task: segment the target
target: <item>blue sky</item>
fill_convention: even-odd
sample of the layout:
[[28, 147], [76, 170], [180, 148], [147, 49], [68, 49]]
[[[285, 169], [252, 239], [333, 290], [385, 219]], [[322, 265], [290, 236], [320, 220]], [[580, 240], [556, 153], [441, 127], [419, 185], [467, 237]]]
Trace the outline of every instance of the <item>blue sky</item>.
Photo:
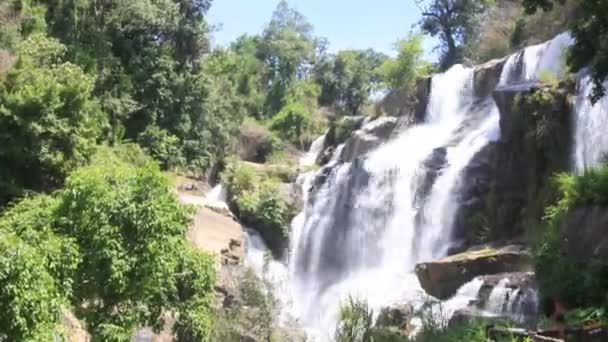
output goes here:
[[[370, 48], [393, 55], [392, 50], [393, 43], [400, 37], [404, 36], [412, 29], [412, 25], [416, 23], [420, 15], [418, 9], [412, 0], [288, 0], [289, 5], [302, 13], [314, 27], [316, 35], [327, 38], [330, 44], [329, 48], [331, 52], [349, 48], [361, 49]], [[279, 0], [214, 0], [208, 18], [212, 25], [221, 25], [220, 31], [214, 32], [214, 45], [226, 45], [244, 33], [253, 34], [260, 33], [265, 25], [270, 19], [271, 15]], [[424, 46], [430, 57], [434, 41], [428, 39]]]

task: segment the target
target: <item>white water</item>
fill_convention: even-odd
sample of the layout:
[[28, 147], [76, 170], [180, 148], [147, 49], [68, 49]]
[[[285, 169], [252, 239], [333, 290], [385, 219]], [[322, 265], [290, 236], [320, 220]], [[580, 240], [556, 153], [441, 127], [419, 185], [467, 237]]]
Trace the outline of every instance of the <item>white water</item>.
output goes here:
[[[449, 248], [453, 217], [458, 207], [457, 194], [462, 182], [462, 172], [474, 155], [490, 141], [498, 138], [498, 114], [494, 105], [489, 112], [479, 114], [472, 110], [475, 99], [472, 94], [473, 70], [458, 65], [445, 73], [434, 77], [426, 122], [405, 131], [395, 139], [369, 154], [365, 160], [335, 166], [324, 184], [307, 203], [305, 209], [292, 223], [290, 268], [293, 299], [292, 312], [317, 340], [330, 340], [334, 330], [340, 303], [352, 296], [365, 299], [374, 310], [399, 301], [420, 301], [426, 298], [413, 272], [414, 266], [421, 261], [431, 260], [444, 256]], [[438, 148], [445, 148], [445, 167], [437, 173], [432, 187], [424, 190], [423, 185], [430, 172], [423, 167]], [[459, 294], [451, 303], [450, 310], [456, 310], [467, 299]]]
[[510, 282], [509, 278], [504, 278], [493, 288], [483, 309], [487, 313], [491, 315], [498, 315], [504, 317], [508, 317], [514, 321], [520, 323], [525, 323], [526, 319], [531, 318], [528, 316], [535, 316], [538, 305], [538, 294], [536, 290], [531, 288], [524, 290], [520, 288], [513, 288], [509, 286]]
[[[268, 274], [268, 269], [284, 307], [304, 326], [309, 336], [319, 341], [332, 340], [340, 304], [350, 296], [364, 299], [375, 310], [400, 301], [419, 303], [428, 299], [413, 272], [416, 263], [437, 259], [445, 255], [450, 247], [454, 216], [458, 209], [459, 191], [464, 181], [463, 170], [485, 145], [500, 138], [499, 114], [493, 99], [476, 99], [473, 95], [473, 70], [457, 65], [445, 73], [433, 77], [431, 94], [425, 122], [408, 129], [361, 160], [344, 164], [338, 162], [343, 146], [337, 148], [330, 163], [331, 170], [322, 183], [309, 197], [309, 190], [323, 171], [303, 174], [298, 179], [305, 196], [305, 208], [291, 223], [289, 269], [285, 270], [282, 264], [269, 266], [262, 240], [249, 235], [249, 261], [253, 267]], [[537, 80], [542, 69], [558, 73], [563, 46], [568, 45], [569, 35], [560, 35], [555, 40], [526, 49], [520, 54], [508, 57], [498, 87]], [[475, 299], [481, 285], [481, 279], [476, 279], [461, 288], [453, 298], [443, 303], [443, 313], [449, 316]], [[314, 163], [322, 145], [322, 136], [311, 147], [311, 151], [300, 160], [302, 165]], [[439, 150], [445, 151], [443, 160], [439, 157], [440, 169], [432, 170], [425, 166], [428, 161], [436, 159]]]
[[204, 197], [208, 200], [220, 202], [224, 202], [224, 204], [227, 200], [227, 192], [223, 184], [219, 183]]
[[[578, 80], [574, 117], [574, 144], [573, 163], [574, 169], [577, 173], [581, 173], [600, 164], [601, 162], [606, 161], [606, 153], [608, 153], [608, 96], [605, 96], [596, 103], [592, 104], [588, 97], [592, 94], [593, 84], [589, 75], [584, 75]], [[608, 86], [606, 81], [604, 87]]]
[[559, 76], [563, 74], [565, 70], [563, 70], [565, 58], [564, 54], [567, 48], [574, 43], [573, 39], [568, 32], [564, 32], [553, 39], [544, 43], [527, 47], [518, 53], [511, 55], [506, 62], [500, 80], [499, 86], [504, 86], [509, 84], [531, 82], [539, 80], [543, 72], [548, 72], [555, 76]]

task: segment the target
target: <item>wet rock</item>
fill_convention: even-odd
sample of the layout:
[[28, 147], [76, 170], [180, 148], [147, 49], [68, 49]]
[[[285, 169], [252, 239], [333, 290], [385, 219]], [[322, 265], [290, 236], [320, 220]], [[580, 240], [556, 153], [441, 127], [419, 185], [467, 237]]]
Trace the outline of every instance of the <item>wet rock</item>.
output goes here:
[[499, 82], [503, 67], [507, 59], [507, 57], [499, 59], [495, 59], [475, 67], [474, 74], [474, 94], [479, 97], [486, 97], [492, 94]]
[[295, 182], [290, 183], [282, 183], [279, 188], [280, 193], [282, 198], [288, 203], [290, 207], [294, 208], [296, 212], [300, 212], [303, 208], [304, 204], [303, 197], [303, 192], [301, 186]]
[[429, 294], [440, 299], [446, 299], [454, 295], [461, 286], [478, 276], [495, 274], [509, 272], [518, 272], [530, 270], [530, 258], [528, 254], [521, 246], [515, 245], [511, 245], [500, 248], [485, 248], [478, 250], [469, 251], [444, 258], [436, 261], [418, 264], [415, 270], [417, 276], [423, 289]]
[[361, 129], [355, 132], [346, 142], [341, 154], [340, 159], [341, 162], [350, 162], [359, 157], [369, 152], [387, 140], [388, 140], [398, 123], [398, 119], [393, 117], [382, 117], [368, 123]]
[[586, 262], [593, 261], [604, 265], [608, 265], [608, 208], [604, 206], [596, 206], [575, 209], [566, 216], [562, 224], [561, 229], [563, 236], [561, 249], [564, 253], [580, 262]]

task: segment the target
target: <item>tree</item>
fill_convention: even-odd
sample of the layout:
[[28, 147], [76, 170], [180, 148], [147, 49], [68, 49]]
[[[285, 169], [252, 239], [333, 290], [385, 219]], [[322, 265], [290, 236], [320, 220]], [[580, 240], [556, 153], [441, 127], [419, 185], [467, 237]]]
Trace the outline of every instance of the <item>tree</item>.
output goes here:
[[[608, 75], [608, 23], [604, 20], [608, 15], [608, 2], [600, 0], [585, 0], [580, 2], [579, 17], [570, 23], [570, 31], [575, 41], [568, 55], [568, 63], [573, 70], [579, 70], [586, 67], [590, 69], [595, 85], [591, 100], [595, 102], [605, 95], [605, 89], [603, 85], [605, 79]], [[522, 4], [528, 13], [533, 13], [540, 9], [547, 11], [552, 10], [555, 4], [560, 4], [565, 2], [562, 0], [524, 0]]]
[[40, 35], [33, 35], [19, 45], [18, 52], [19, 60], [0, 89], [0, 145], [4, 147], [0, 153], [0, 203], [4, 203], [28, 190], [38, 191], [51, 190], [62, 184], [64, 178], [70, 171], [87, 162], [106, 122], [105, 118], [97, 101], [93, 98], [94, 78], [84, 73], [82, 69], [72, 63], [64, 62], [66, 47], [56, 40]]
[[405, 88], [404, 89], [412, 88], [417, 78], [429, 74], [432, 68], [430, 63], [422, 59], [424, 51], [422, 46], [423, 36], [419, 34], [411, 34], [404, 38], [399, 40], [395, 44], [395, 49], [397, 52], [397, 58], [387, 60], [379, 67], [379, 73], [387, 86], [393, 89]]
[[415, 0], [420, 9], [423, 17], [419, 23], [422, 30], [434, 37], [438, 37], [441, 43], [441, 52], [440, 69], [445, 70], [451, 66], [462, 61], [462, 45], [466, 43], [474, 28], [475, 21], [475, 17], [485, 11], [491, 0]]
[[[0, 218], [0, 309], [9, 314], [0, 317], [0, 339], [14, 341], [29, 340], [52, 340], [64, 309], [70, 304], [79, 318], [84, 318], [88, 326], [88, 330], [96, 340], [111, 341], [128, 341], [136, 328], [148, 325], [158, 332], [163, 327], [165, 313], [173, 313], [177, 317], [174, 332], [178, 341], [205, 341], [211, 330], [211, 307], [214, 279], [214, 262], [210, 256], [195, 250], [186, 243], [185, 234], [192, 213], [180, 204], [170, 188], [167, 180], [154, 163], [139, 167], [123, 163], [124, 155], [116, 155], [109, 159], [98, 160], [98, 164], [78, 170], [68, 178], [65, 189], [50, 196], [43, 195], [23, 200], [6, 211]], [[127, 157], [139, 154], [129, 148]]]
[[319, 103], [324, 106], [333, 106], [340, 114], [347, 115], [355, 115], [359, 114], [361, 107], [368, 101], [372, 91], [377, 88], [380, 82], [380, 76], [377, 71], [378, 67], [387, 59], [386, 55], [369, 49], [364, 51], [352, 50], [347, 50], [341, 51], [334, 55], [326, 56], [319, 61], [314, 70], [315, 78], [316, 82], [320, 84], [321, 88], [321, 93], [319, 97]]
[[313, 29], [304, 16], [288, 6], [287, 2], [283, 0], [278, 5], [274, 12], [271, 20], [263, 32], [258, 51], [258, 57], [266, 63], [267, 73], [266, 77], [267, 83], [267, 92], [266, 107], [269, 115], [271, 116], [278, 112], [285, 103], [285, 98], [288, 88], [294, 80], [301, 80], [305, 78], [315, 59], [317, 42], [313, 35]]

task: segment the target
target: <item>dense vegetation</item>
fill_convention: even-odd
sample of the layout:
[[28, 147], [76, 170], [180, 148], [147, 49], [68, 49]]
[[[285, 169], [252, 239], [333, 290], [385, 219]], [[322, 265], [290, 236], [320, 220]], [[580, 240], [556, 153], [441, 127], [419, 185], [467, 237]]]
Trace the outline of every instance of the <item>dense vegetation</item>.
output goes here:
[[[175, 320], [174, 333], [179, 341], [240, 338], [250, 331], [269, 340], [273, 334], [272, 318], [276, 313], [267, 289], [260, 289], [253, 276], [242, 275], [239, 302], [252, 310], [240, 313], [241, 306], [221, 313], [214, 323], [212, 308], [215, 271], [212, 257], [194, 250], [184, 239], [192, 212], [178, 202], [163, 172], [167, 170], [205, 177], [220, 169], [231, 196], [230, 201], [242, 223], [257, 228], [277, 256], [287, 244], [288, 225], [295, 212], [283, 187], [298, 174], [296, 154], [324, 131], [330, 144], [343, 143], [366, 115], [383, 115], [375, 99], [381, 92], [402, 91], [411, 99], [416, 80], [437, 69], [444, 70], [456, 63], [472, 64], [503, 56], [529, 44], [548, 39], [568, 27], [576, 41], [567, 58], [571, 71], [589, 67], [596, 84], [595, 100], [604, 93], [603, 82], [608, 73], [608, 23], [608, 2], [600, 0], [416, 0], [423, 14], [418, 29], [395, 43], [395, 58], [371, 49], [328, 52], [326, 40], [317, 36], [305, 17], [281, 1], [260, 34], [241, 36], [228, 47], [210, 48], [210, 27], [205, 18], [212, 0], [140, 0], [118, 1], [72, 0], [5, 0], [0, 2], [0, 310], [0, 341], [47, 341], [62, 337], [61, 319], [68, 310], [75, 313], [95, 339], [103, 341], [127, 341], [138, 327], [149, 326], [158, 332], [168, 320]], [[534, 256], [543, 296], [556, 298], [595, 314], [605, 309], [608, 272], [604, 266], [576, 261], [560, 254], [560, 225], [564, 217], [580, 206], [605, 205], [608, 197], [608, 172], [605, 167], [581, 176], [559, 175], [556, 181], [561, 200], [549, 209]], [[366, 304], [354, 300], [343, 308], [337, 338], [344, 341], [393, 340], [389, 331], [374, 326], [373, 316]], [[482, 324], [473, 323], [452, 329], [430, 325], [422, 328], [418, 341], [484, 341]], [[552, 117], [530, 110], [536, 129], [531, 135], [542, 149], [562, 143], [550, 125]], [[438, 38], [440, 57], [436, 66], [422, 59], [424, 34]], [[534, 108], [551, 101], [540, 91], [527, 105]], [[245, 317], [242, 327], [233, 324]]]
[[[146, 326], [162, 329], [166, 314], [177, 315], [177, 322], [174, 327], [177, 338], [182, 341], [199, 340], [209, 335], [211, 327], [210, 309], [214, 279], [213, 258], [192, 249], [186, 244], [185, 234], [190, 218], [190, 211], [179, 203], [170, 188], [167, 179], [152, 162], [136, 165], [125, 161], [112, 151], [98, 156], [94, 165], [77, 170], [68, 177], [64, 189], [51, 195], [35, 195], [10, 206], [0, 219], [1, 250], [0, 305], [8, 313], [0, 322], [0, 339], [10, 341], [35, 340], [52, 340], [54, 336], [61, 336], [60, 321], [65, 310], [73, 308], [78, 316], [85, 319], [89, 332], [97, 339], [107, 341], [128, 341], [136, 328]], [[146, 159], [131, 152], [126, 152], [132, 161]]]

